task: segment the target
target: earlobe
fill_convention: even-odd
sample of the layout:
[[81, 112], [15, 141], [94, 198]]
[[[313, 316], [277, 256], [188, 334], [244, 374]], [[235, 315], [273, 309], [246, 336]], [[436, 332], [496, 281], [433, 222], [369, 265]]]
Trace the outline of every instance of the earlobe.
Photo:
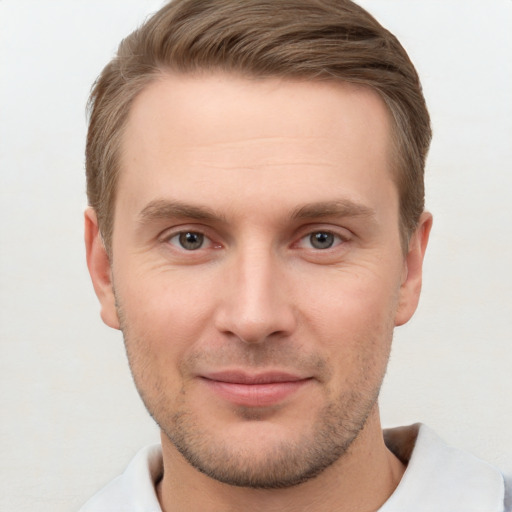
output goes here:
[[400, 289], [399, 305], [395, 317], [395, 326], [399, 326], [404, 324], [410, 320], [416, 309], [418, 304], [421, 291], [422, 281], [423, 262], [433, 221], [432, 215], [428, 212], [423, 212], [419, 221], [418, 226], [412, 235], [409, 242], [408, 252], [404, 260], [404, 265], [403, 280]]
[[85, 239], [87, 263], [95, 292], [101, 304], [101, 317], [104, 323], [112, 328], [119, 329], [120, 327], [115, 300], [112, 278], [111, 266], [109, 258], [100, 235], [96, 213], [92, 208], [87, 208], [84, 214], [85, 224]]

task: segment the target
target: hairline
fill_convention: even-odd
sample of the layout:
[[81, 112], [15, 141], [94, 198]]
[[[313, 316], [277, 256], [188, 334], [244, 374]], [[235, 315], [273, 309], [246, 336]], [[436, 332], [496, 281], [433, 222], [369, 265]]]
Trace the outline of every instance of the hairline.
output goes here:
[[172, 76], [198, 77], [216, 74], [222, 74], [226, 76], [260, 81], [275, 79], [291, 82], [326, 82], [351, 85], [360, 88], [373, 91], [384, 103], [389, 120], [390, 131], [389, 136], [389, 161], [391, 177], [398, 193], [399, 205], [398, 215], [399, 219], [399, 232], [402, 251], [406, 255], [410, 236], [417, 225], [408, 225], [402, 214], [402, 192], [400, 184], [401, 175], [405, 172], [401, 151], [400, 128], [388, 98], [377, 87], [325, 73], [309, 76], [304, 73], [271, 73], [265, 74], [236, 69], [227, 69], [220, 65], [214, 65], [186, 70], [180, 69], [169, 64], [165, 64], [157, 67], [151, 72], [144, 75], [145, 80], [141, 80], [141, 87], [137, 89], [126, 104], [120, 128], [116, 132], [114, 149], [112, 154], [113, 160], [113, 183], [111, 195], [106, 202], [107, 207], [101, 214], [105, 229], [101, 229], [101, 237], [107, 253], [111, 258], [113, 251], [112, 243], [114, 230], [118, 187], [120, 175], [122, 171], [121, 166], [123, 146], [122, 142], [134, 103], [141, 94], [149, 87], [156, 82]]

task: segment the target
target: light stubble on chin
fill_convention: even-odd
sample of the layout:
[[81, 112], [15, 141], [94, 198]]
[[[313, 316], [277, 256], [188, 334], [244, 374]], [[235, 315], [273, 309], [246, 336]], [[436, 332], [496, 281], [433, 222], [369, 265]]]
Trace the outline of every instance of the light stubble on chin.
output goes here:
[[[182, 388], [178, 396], [169, 396], [162, 378], [151, 367], [147, 358], [149, 351], [147, 340], [136, 339], [130, 332], [121, 308], [118, 308], [128, 358], [135, 384], [148, 411], [171, 442], [188, 463], [201, 472], [216, 480], [230, 485], [258, 489], [275, 489], [295, 486], [317, 476], [346, 454], [365, 426], [371, 413], [375, 410], [386, 364], [382, 365], [372, 353], [375, 347], [376, 340], [367, 347], [367, 351], [359, 357], [360, 379], [349, 391], [330, 397], [310, 426], [294, 439], [269, 440], [266, 446], [255, 453], [250, 438], [244, 446], [235, 446], [222, 433], [205, 425], [207, 420], [198, 421], [197, 414], [188, 404], [186, 388]], [[196, 352], [180, 365], [192, 369], [196, 361], [214, 362], [220, 366], [232, 362], [255, 368], [276, 365], [285, 360], [288, 368], [313, 368], [328, 381], [330, 377], [329, 364], [316, 356], [307, 358], [295, 347], [288, 345], [277, 349], [271, 344], [264, 344], [250, 349], [222, 350], [213, 353]], [[241, 421], [253, 422], [265, 421], [269, 411], [258, 412], [248, 408], [240, 408], [238, 415]], [[374, 377], [380, 367], [381, 375]], [[392, 328], [387, 337], [391, 338]], [[373, 379], [365, 377], [373, 374]]]
[[[257, 454], [242, 447], [232, 447], [228, 439], [202, 431], [195, 423], [192, 415], [184, 409], [174, 415], [171, 428], [160, 427], [184, 458], [194, 467], [211, 478], [230, 485], [260, 489], [275, 489], [291, 487], [302, 483], [317, 476], [346, 454], [352, 444], [363, 429], [370, 414], [377, 400], [378, 389], [373, 396], [363, 402], [357, 395], [342, 399], [336, 403], [331, 403], [321, 412], [309, 431], [293, 441], [281, 441], [263, 449]], [[346, 416], [348, 411], [354, 412], [354, 407], [358, 408], [357, 414], [351, 418]], [[252, 418], [245, 421], [260, 421]], [[248, 417], [254, 416], [254, 413], [248, 413]], [[246, 442], [251, 445], [251, 438]]]

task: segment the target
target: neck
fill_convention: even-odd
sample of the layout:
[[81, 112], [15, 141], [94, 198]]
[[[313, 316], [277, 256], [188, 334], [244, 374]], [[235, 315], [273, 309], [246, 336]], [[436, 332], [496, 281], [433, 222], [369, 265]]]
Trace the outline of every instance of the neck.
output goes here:
[[163, 512], [174, 512], [186, 510], [191, 512], [236, 511], [242, 510], [249, 512], [265, 510], [269, 512], [280, 511], [350, 512], [372, 512], [378, 510], [395, 490], [405, 470], [405, 466], [385, 447], [377, 407], [375, 407], [364, 428], [346, 453], [318, 476], [302, 484], [293, 487], [281, 489], [254, 489], [231, 486], [217, 481], [203, 474], [191, 466], [181, 455], [163, 433], [162, 442], [164, 465], [164, 477], [157, 487], [158, 496]]

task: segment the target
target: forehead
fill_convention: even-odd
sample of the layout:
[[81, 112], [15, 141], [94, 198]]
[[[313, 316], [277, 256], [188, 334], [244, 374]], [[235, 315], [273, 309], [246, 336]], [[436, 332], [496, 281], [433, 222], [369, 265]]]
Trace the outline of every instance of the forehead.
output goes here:
[[286, 197], [300, 201], [313, 190], [328, 195], [334, 183], [355, 184], [372, 189], [379, 181], [391, 179], [391, 131], [388, 111], [378, 94], [368, 88], [332, 81], [294, 81], [275, 79], [250, 79], [227, 74], [216, 73], [197, 75], [163, 74], [136, 98], [131, 108], [122, 141], [120, 191], [127, 187], [136, 192], [141, 201], [155, 198], [142, 198], [150, 183], [154, 185], [152, 192], [179, 190], [179, 186], [194, 185], [199, 196], [213, 200], [213, 185], [224, 184], [225, 193], [239, 194], [241, 186], [249, 201], [272, 192], [272, 188], [286, 188]]
[[[308, 80], [296, 81], [274, 78], [246, 78], [233, 74], [204, 72], [196, 74], [162, 73], [136, 97], [130, 109], [127, 124], [128, 138], [131, 132], [138, 137], [145, 136], [137, 128], [143, 124], [146, 132], [148, 123], [157, 128], [164, 128], [168, 139], [174, 137], [177, 142], [200, 143], [223, 142], [227, 134], [218, 129], [234, 130], [239, 139], [272, 135], [281, 136], [285, 134], [318, 137], [333, 135], [330, 131], [334, 130], [341, 136], [336, 140], [338, 144], [348, 139], [348, 131], [357, 137], [363, 131], [366, 136], [378, 135], [375, 131], [388, 130], [389, 113], [379, 95], [368, 87], [337, 81], [314, 81]], [[376, 146], [369, 141], [369, 148]], [[372, 118], [378, 122], [371, 122]]]

